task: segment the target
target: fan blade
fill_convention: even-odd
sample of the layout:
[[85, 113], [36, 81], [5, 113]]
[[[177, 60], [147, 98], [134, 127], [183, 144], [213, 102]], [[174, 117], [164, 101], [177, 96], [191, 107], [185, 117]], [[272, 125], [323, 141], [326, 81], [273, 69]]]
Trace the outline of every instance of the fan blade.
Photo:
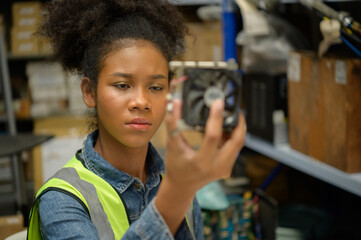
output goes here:
[[227, 90], [229, 79], [228, 81], [229, 77], [226, 74], [222, 73], [221, 77], [220, 75], [217, 81], [220, 85], [220, 87], [224, 90], [222, 91], [226, 92], [226, 88]]
[[211, 84], [210, 83], [212, 78], [207, 74], [206, 73], [208, 72], [204, 72], [195, 76], [194, 77], [193, 81], [193, 85], [200, 89], [204, 90], [208, 88]]
[[192, 115], [192, 120], [196, 122], [199, 122], [199, 118], [200, 120], [202, 116], [201, 113], [202, 115], [202, 109], [207, 107], [204, 104], [203, 100], [197, 102], [192, 106], [192, 110], [191, 117]]
[[186, 104], [190, 107], [194, 104], [199, 101], [202, 101], [203, 99], [204, 92], [202, 91], [197, 91], [191, 90], [187, 95], [187, 103], [189, 104]]
[[207, 118], [209, 114], [210, 109], [208, 107], [204, 106], [201, 111], [200, 113], [199, 120], [200, 122], [204, 122], [204, 124], [206, 123], [207, 119]]

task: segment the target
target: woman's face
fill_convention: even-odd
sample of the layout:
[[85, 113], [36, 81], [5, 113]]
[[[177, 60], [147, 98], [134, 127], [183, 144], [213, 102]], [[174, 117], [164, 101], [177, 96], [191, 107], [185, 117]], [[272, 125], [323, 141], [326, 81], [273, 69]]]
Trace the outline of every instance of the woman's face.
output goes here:
[[168, 62], [158, 49], [150, 43], [145, 42], [144, 44], [134, 46], [120, 49], [108, 55], [104, 62], [99, 75], [96, 98], [96, 104], [98, 116], [99, 131], [103, 131], [103, 136], [107, 136], [116, 140], [123, 145], [129, 147], [141, 147], [147, 144], [160, 125], [165, 115], [166, 95], [168, 91]]

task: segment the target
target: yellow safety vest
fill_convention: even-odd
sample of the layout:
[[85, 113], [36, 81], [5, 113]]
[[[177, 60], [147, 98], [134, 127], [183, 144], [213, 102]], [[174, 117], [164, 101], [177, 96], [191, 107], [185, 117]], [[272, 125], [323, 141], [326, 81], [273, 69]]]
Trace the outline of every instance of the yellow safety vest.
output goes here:
[[[55, 190], [68, 194], [80, 202], [90, 217], [92, 222], [96, 228], [100, 239], [121, 239], [124, 234], [129, 228], [129, 218], [125, 202], [124, 202], [120, 193], [103, 179], [83, 166], [83, 163], [75, 156], [50, 179], [44, 184], [38, 192], [30, 213], [27, 239], [43, 239], [40, 231], [39, 202], [39, 198], [48, 191]], [[187, 211], [186, 219], [190, 232], [194, 236], [193, 218], [192, 214], [193, 206]]]

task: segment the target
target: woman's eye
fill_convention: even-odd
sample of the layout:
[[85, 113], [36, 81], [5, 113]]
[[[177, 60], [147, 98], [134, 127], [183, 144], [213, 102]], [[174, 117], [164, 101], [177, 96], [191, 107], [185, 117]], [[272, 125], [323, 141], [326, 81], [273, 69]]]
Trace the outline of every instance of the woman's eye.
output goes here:
[[157, 86], [151, 86], [150, 89], [156, 91], [162, 91], [163, 89], [163, 87]]
[[127, 84], [115, 84], [114, 86], [118, 87], [116, 88], [125, 89], [129, 88], [131, 87]]

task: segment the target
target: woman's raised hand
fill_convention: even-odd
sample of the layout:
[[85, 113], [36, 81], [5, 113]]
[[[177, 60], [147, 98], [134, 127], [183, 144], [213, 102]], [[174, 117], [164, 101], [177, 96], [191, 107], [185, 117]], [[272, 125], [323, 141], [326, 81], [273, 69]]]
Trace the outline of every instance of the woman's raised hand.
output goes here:
[[195, 194], [199, 189], [211, 182], [222, 178], [229, 177], [236, 159], [245, 142], [246, 126], [244, 116], [240, 114], [238, 124], [229, 137], [225, 141], [223, 133], [223, 116], [224, 104], [223, 100], [215, 100], [212, 105], [206, 125], [204, 138], [199, 150], [193, 150], [184, 139], [181, 133], [177, 133], [177, 123], [181, 116], [181, 100], [173, 100], [172, 112], [168, 114], [166, 121], [168, 134], [166, 158], [166, 178], [173, 186], [186, 193], [191, 193]]
[[239, 122], [227, 140], [223, 135], [223, 115], [224, 105], [223, 100], [217, 100], [213, 102], [206, 125], [204, 138], [199, 150], [193, 150], [184, 139], [181, 133], [177, 131], [177, 123], [181, 116], [181, 100], [174, 100], [172, 110], [166, 118], [168, 135], [166, 158], [166, 174], [160, 186], [155, 202], [156, 207], [166, 222], [172, 234], [175, 234], [180, 225], [198, 190], [209, 183], [218, 179], [230, 176], [235, 161], [239, 152], [245, 143], [246, 125], [243, 115], [239, 115]]

